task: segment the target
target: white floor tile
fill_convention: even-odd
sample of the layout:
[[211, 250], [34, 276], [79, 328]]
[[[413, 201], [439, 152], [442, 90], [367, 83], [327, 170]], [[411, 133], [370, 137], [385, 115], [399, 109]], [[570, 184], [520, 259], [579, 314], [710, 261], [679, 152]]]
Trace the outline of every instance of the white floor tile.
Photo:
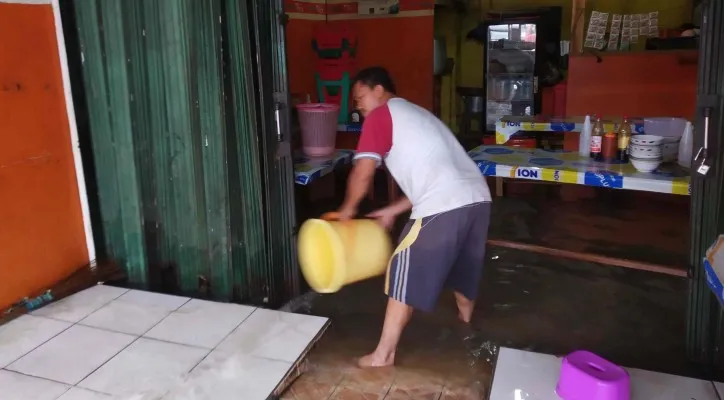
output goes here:
[[70, 323], [61, 321], [28, 315], [23, 315], [18, 318], [0, 326], [0, 368], [4, 368], [9, 364], [18, 359], [69, 327]]
[[30, 375], [70, 384], [76, 384], [131, 343], [136, 337], [124, 334], [106, 331], [93, 328], [75, 325], [39, 347], [10, 365], [7, 369]]
[[32, 313], [33, 315], [42, 316], [74, 323], [78, 322], [103, 306], [127, 292], [127, 289], [118, 288], [110, 286], [100, 285], [96, 286], [75, 294], [59, 301], [52, 303]]
[[189, 298], [168, 295], [134, 290], [131, 290], [96, 311], [81, 321], [80, 324], [114, 331], [137, 335], [142, 335], [173, 311], [177, 309], [189, 300]]
[[[494, 372], [490, 400], [514, 400], [523, 399], [560, 400], [555, 393], [555, 389], [560, 370], [561, 359], [555, 356], [500, 347]], [[520, 375], [513, 372], [520, 370]]]
[[243, 400], [266, 400], [281, 382], [291, 367], [289, 363], [239, 354], [228, 353], [217, 350], [211, 353], [199, 366], [195, 368], [183, 383], [174, 388], [168, 393], [167, 398], [177, 400], [208, 400], [239, 399], [243, 393]]
[[[490, 400], [512, 400], [523, 399], [556, 400], [560, 399], [554, 391], [560, 374], [561, 358], [555, 356], [506, 348], [500, 348], [493, 378]], [[686, 399], [709, 400], [718, 400], [712, 382], [630, 368], [626, 368], [631, 378], [631, 400], [677, 400]]]
[[326, 318], [261, 309], [257, 309], [226, 339], [216, 348], [220, 350], [235, 352], [294, 363], [327, 322]]
[[208, 354], [209, 350], [149, 339], [141, 338], [81, 382], [78, 386], [96, 391], [119, 396], [128, 396], [155, 389], [162, 392], [180, 382], [184, 375], [188, 373]]
[[116, 399], [112, 396], [105, 394], [92, 391], [76, 387], [73, 387], [57, 400], [119, 400], [121, 399]]
[[632, 381], [632, 400], [672, 400], [685, 399], [708, 400], [720, 400], [711, 381], [707, 381], [637, 369], [627, 368]]
[[4, 370], [0, 370], [0, 400], [55, 400], [62, 394], [68, 390], [69, 386], [63, 384], [42, 379], [28, 376]]
[[216, 346], [246, 318], [254, 311], [253, 307], [244, 306], [226, 303], [218, 303], [200, 300], [191, 300], [176, 311], [171, 314], [143, 336], [150, 338], [212, 349]]
[[714, 385], [717, 392], [720, 398], [724, 398], [724, 383], [718, 382], [714, 382]]

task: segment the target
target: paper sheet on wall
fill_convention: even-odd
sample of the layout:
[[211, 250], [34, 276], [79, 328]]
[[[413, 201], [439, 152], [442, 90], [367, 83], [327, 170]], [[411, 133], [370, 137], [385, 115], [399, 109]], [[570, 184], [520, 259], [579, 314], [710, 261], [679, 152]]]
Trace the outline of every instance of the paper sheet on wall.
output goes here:
[[621, 37], [619, 49], [622, 50], [630, 50], [631, 37], [633, 30], [632, 26], [633, 26], [633, 15], [624, 15], [623, 18], [621, 32]]
[[630, 42], [633, 43], [638, 43], [639, 33], [640, 16], [637, 14], [631, 14], [633, 15], [628, 15], [628, 16], [630, 20]]
[[584, 44], [584, 47], [602, 50], [605, 46], [606, 26], [607, 28], [609, 14], [596, 11], [592, 11]]
[[608, 41], [607, 51], [614, 51], [618, 49], [618, 45], [621, 32], [622, 19], [622, 15], [618, 14], [612, 15], [612, 19]]
[[659, 30], [658, 11], [648, 13], [638, 14], [639, 20], [639, 36], [650, 37], [659, 37]]

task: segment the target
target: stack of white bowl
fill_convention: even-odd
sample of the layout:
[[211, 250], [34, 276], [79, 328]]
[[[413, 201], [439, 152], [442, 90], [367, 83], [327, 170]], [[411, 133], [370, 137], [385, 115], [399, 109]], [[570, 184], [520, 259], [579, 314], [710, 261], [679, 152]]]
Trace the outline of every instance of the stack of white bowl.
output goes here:
[[665, 137], [653, 135], [635, 135], [630, 138], [629, 153], [629, 157], [632, 164], [638, 171], [648, 173], [655, 171], [663, 161], [663, 154], [662, 143]]
[[644, 130], [647, 135], [655, 135], [664, 137], [661, 143], [662, 149], [662, 157], [664, 163], [669, 162], [676, 161], [678, 158], [679, 147], [688, 121], [681, 118], [661, 117], [655, 118], [644, 118]]

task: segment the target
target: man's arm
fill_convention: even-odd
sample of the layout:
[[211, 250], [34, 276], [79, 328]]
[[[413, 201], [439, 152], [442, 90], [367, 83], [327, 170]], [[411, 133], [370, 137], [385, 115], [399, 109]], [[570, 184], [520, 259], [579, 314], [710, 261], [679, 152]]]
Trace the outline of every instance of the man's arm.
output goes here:
[[376, 168], [382, 163], [385, 156], [390, 150], [392, 146], [392, 118], [388, 107], [384, 105], [374, 110], [368, 115], [363, 123], [359, 141], [354, 159], [354, 166], [349, 176], [345, 200], [338, 211], [341, 220], [353, 218], [357, 212], [357, 207], [369, 190], [374, 178]]
[[402, 198], [381, 209], [375, 211], [367, 215], [367, 217], [375, 218], [381, 226], [387, 229], [391, 229], [393, 226], [397, 216], [411, 209], [412, 205], [407, 197], [402, 197]]
[[372, 183], [377, 165], [377, 160], [369, 158], [361, 158], [356, 161], [348, 179], [346, 194], [345, 199], [339, 211], [343, 219], [352, 217], [356, 214], [358, 205], [367, 193]]
[[412, 204], [406, 196], [402, 196], [401, 198], [392, 203], [385, 207], [386, 210], [389, 210], [389, 212], [396, 216], [412, 209]]

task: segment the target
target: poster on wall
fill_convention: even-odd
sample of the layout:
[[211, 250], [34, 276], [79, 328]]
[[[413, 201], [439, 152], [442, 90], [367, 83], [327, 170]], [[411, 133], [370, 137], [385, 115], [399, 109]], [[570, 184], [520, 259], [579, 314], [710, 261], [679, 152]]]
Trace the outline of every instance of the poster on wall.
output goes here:
[[605, 39], [609, 15], [610, 14], [596, 11], [592, 11], [587, 32], [585, 38], [584, 47], [602, 50], [606, 44]]
[[399, 0], [358, 0], [358, 14], [363, 15], [392, 15], [399, 14], [400, 8]]
[[610, 51], [617, 50], [618, 46], [619, 40], [621, 33], [622, 15], [618, 14], [614, 14], [612, 17], [612, 21], [611, 23], [609, 36], [607, 50]]

